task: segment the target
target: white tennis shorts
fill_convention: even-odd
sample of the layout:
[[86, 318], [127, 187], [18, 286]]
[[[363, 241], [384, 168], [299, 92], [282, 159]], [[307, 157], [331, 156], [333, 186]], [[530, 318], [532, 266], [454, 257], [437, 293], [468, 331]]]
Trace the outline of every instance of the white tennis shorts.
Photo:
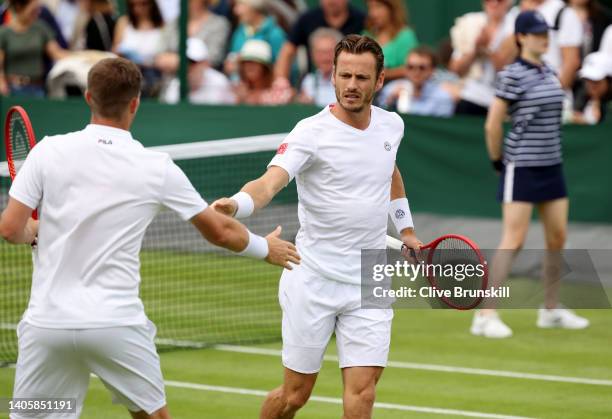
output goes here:
[[388, 357], [393, 313], [393, 309], [361, 309], [361, 286], [326, 279], [302, 265], [298, 265], [292, 270], [284, 270], [279, 284], [279, 301], [283, 312], [282, 327], [283, 348], [282, 353], [283, 366], [297, 372], [307, 374], [317, 373], [321, 368], [325, 351], [332, 334], [335, 333], [340, 368], [363, 366], [386, 366]]
[[[145, 325], [89, 329], [59, 329], [39, 328], [22, 321], [17, 328], [18, 342], [18, 355], [13, 398], [75, 398], [77, 414], [64, 415], [54, 414], [53, 418], [74, 418], [80, 415], [88, 388], [90, 373], [96, 374], [113, 396], [113, 403], [125, 405], [129, 410], [134, 412], [143, 410], [150, 414], [166, 405], [164, 386], [160, 365], [160, 360], [154, 344], [156, 329], [152, 321]], [[11, 419], [17, 419], [22, 417], [13, 413]]]

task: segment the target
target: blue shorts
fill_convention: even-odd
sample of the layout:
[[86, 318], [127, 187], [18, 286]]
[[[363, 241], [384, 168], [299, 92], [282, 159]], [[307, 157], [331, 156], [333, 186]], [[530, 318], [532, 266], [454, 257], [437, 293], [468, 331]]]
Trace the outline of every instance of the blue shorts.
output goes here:
[[567, 191], [563, 169], [561, 164], [551, 166], [531, 167], [515, 167], [513, 163], [509, 163], [504, 168], [501, 174], [497, 196], [498, 201], [503, 203], [516, 202], [522, 202], [539, 203], [567, 197]]

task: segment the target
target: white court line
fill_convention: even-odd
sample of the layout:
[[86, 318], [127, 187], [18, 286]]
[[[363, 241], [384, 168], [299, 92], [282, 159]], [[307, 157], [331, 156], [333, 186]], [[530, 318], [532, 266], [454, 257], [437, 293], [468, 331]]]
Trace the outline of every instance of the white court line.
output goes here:
[[[397, 404], [389, 403], [375, 402], [374, 407], [377, 409], [396, 410], [422, 413], [446, 415], [481, 418], [500, 419], [530, 419], [525, 417], [470, 411], [429, 407], [415, 406]], [[268, 392], [261, 390], [239, 388], [182, 382], [178, 381], [166, 380], [164, 384], [168, 387], [182, 388], [205, 391], [265, 397]], [[342, 405], [342, 399], [336, 398], [317, 396], [311, 396], [309, 400], [317, 402]]]
[[[389, 361], [386, 367], [405, 369], [423, 370], [441, 372], [501, 377], [544, 381], [605, 386], [612, 386], [612, 380], [584, 378], [580, 377], [571, 377], [552, 375], [526, 373], [510, 371], [482, 369], [441, 365], [415, 363], [395, 361]], [[281, 357], [281, 350], [252, 347], [246, 347], [230, 345], [215, 345], [210, 348], [217, 350], [231, 352]], [[326, 355], [323, 360], [331, 362], [338, 362], [338, 357], [333, 355]]]
[[[483, 369], [432, 364], [415, 363], [398, 361], [388, 361], [387, 368], [393, 368], [419, 370], [476, 375], [522, 379], [576, 384], [580, 384], [604, 386], [612, 386], [612, 380], [587, 378], [517, 372], [513, 371]], [[168, 345], [185, 348], [198, 349], [212, 349], [220, 351], [269, 356], [281, 357], [281, 350], [254, 347], [230, 345], [207, 345], [200, 342], [165, 339], [156, 338], [156, 344]], [[338, 357], [333, 355], [324, 355], [324, 361], [331, 362], [338, 362]], [[0, 323], [0, 329], [16, 329], [16, 324]]]

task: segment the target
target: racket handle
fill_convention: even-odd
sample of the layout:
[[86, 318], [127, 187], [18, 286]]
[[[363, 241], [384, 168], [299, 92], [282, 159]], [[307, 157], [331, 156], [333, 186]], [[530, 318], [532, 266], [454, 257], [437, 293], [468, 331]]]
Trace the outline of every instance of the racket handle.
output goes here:
[[386, 238], [386, 244], [387, 248], [395, 250], [401, 250], [404, 245], [402, 241], [393, 237], [387, 235]]

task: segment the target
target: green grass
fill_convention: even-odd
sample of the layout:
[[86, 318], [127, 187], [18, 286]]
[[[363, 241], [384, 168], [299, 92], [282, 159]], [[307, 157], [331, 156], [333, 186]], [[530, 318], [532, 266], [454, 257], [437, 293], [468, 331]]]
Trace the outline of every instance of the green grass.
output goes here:
[[[612, 379], [612, 327], [612, 312], [601, 310], [582, 311], [592, 322], [592, 327], [584, 331], [540, 330], [535, 327], [535, 312], [531, 310], [516, 310], [503, 312], [504, 319], [514, 328], [515, 336], [508, 340], [498, 341], [472, 337], [467, 332], [471, 318], [469, 313], [423, 310], [397, 310], [394, 322], [391, 360], [400, 361], [604, 379]], [[379, 385], [377, 400], [381, 402], [544, 418], [612, 418], [612, 388], [608, 386], [563, 383], [406, 369], [387, 368]], [[209, 349], [162, 352], [162, 366], [166, 380], [268, 391], [280, 382], [282, 371], [279, 358], [272, 356], [240, 354]], [[256, 418], [262, 397], [168, 387], [167, 392], [169, 406], [175, 418]], [[127, 417], [121, 406], [112, 406], [107, 392], [97, 379], [92, 379], [82, 418], [102, 418]], [[313, 394], [335, 398], [341, 396], [341, 378], [335, 362], [326, 362]], [[340, 406], [311, 401], [299, 417], [308, 418], [335, 418], [341, 415]], [[415, 418], [444, 416], [379, 409], [375, 413], [375, 418]], [[10, 396], [14, 369], [4, 368], [0, 370], [0, 397]], [[259, 345], [268, 348], [279, 348], [278, 344]], [[335, 345], [331, 344], [327, 353], [335, 353]]]
[[[250, 344], [265, 348], [279, 348], [280, 316], [276, 295], [279, 270], [250, 260], [213, 254], [197, 254], [145, 251], [142, 255], [142, 295], [149, 317], [158, 325], [159, 337], [213, 343], [222, 341]], [[592, 327], [584, 331], [540, 330], [535, 327], [536, 310], [507, 310], [502, 316], [514, 330], [515, 336], [509, 340], [498, 341], [472, 337], [468, 332], [472, 314], [443, 310], [396, 310], [390, 359], [398, 361], [612, 380], [612, 310], [580, 311], [592, 321]], [[612, 387], [408, 369], [387, 368], [378, 388], [378, 402], [544, 418], [612, 418]], [[213, 349], [162, 351], [162, 366], [166, 380], [267, 391], [279, 385], [282, 375], [280, 359], [274, 356], [240, 354]], [[174, 418], [256, 418], [263, 397], [170, 387], [166, 388], [169, 405]], [[30, 257], [28, 247], [10, 248], [0, 243], [0, 295], [6, 298], [0, 304], [0, 323], [16, 323], [24, 308], [28, 292]], [[99, 380], [92, 378], [82, 418], [105, 418], [128, 417], [123, 407], [111, 405], [110, 396]], [[341, 378], [336, 362], [325, 362], [314, 395], [341, 398]], [[303, 418], [336, 418], [341, 416], [341, 406], [312, 401], [299, 416]], [[398, 418], [445, 417], [440, 415], [376, 409], [375, 418]], [[11, 396], [14, 369], [0, 367], [0, 398]], [[0, 328], [0, 353], [6, 355], [13, 349], [14, 331]], [[327, 353], [335, 354], [335, 345], [331, 344]]]

